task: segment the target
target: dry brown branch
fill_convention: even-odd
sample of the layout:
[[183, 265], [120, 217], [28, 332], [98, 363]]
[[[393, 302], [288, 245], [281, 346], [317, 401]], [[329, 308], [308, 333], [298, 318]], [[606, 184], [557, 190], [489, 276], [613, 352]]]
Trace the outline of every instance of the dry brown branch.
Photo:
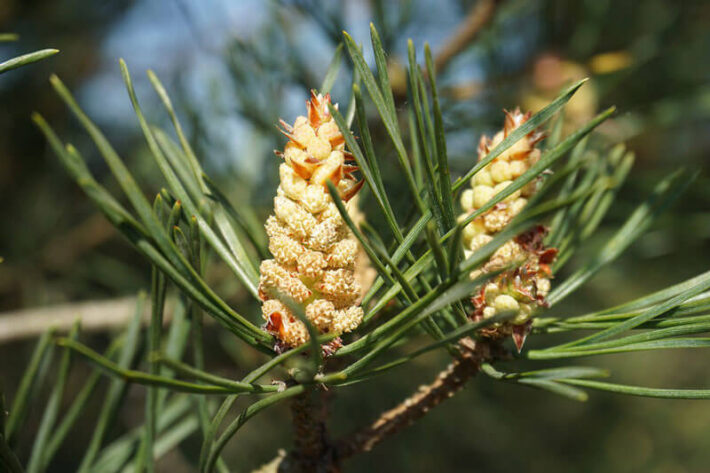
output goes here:
[[[479, 0], [460, 23], [453, 34], [446, 40], [441, 49], [434, 57], [434, 68], [437, 73], [443, 71], [456, 56], [466, 49], [477, 36], [480, 31], [493, 19], [496, 8], [502, 0]], [[394, 95], [403, 100], [407, 97], [407, 73], [403, 64], [393, 59], [387, 66]], [[483, 84], [471, 83], [458, 88], [455, 86], [445, 93], [459, 100], [465, 100], [480, 92]], [[423, 70], [423, 75], [427, 77], [427, 71]]]
[[[0, 313], [0, 343], [4, 343], [38, 336], [52, 326], [61, 331], [68, 331], [76, 319], [81, 318], [83, 331], [102, 331], [123, 327], [135, 313], [136, 297], [125, 297], [98, 301], [89, 301], [12, 311]], [[145, 304], [143, 318], [146, 322], [149, 318], [150, 304]], [[172, 311], [169, 303], [165, 313], [169, 315]]]
[[476, 37], [481, 30], [490, 22], [494, 15], [496, 7], [500, 0], [479, 0], [467, 15], [458, 27], [456, 31], [443, 46], [440, 52], [435, 56], [434, 63], [437, 72], [441, 72], [450, 62], [455, 57], [465, 49]]
[[417, 392], [393, 408], [381, 414], [377, 420], [368, 426], [352, 433], [339, 441], [337, 445], [338, 460], [342, 460], [359, 453], [370, 451], [376, 445], [388, 437], [411, 425], [432, 409], [453, 396], [464, 387], [467, 381], [478, 373], [481, 363], [491, 358], [491, 348], [489, 344], [484, 342], [475, 342], [468, 338], [458, 343], [462, 354], [444, 370], [438, 374], [436, 378], [431, 384], [420, 386]]

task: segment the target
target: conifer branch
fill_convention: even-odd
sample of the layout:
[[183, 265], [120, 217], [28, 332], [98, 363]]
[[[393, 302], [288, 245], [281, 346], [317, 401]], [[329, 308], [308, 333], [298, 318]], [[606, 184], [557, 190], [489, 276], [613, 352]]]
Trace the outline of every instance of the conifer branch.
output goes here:
[[327, 393], [321, 392], [316, 389], [309, 389], [292, 400], [290, 404], [294, 431], [294, 450], [280, 462], [277, 472], [313, 472], [336, 473], [340, 471], [335, 452], [328, 438], [326, 423], [328, 417], [327, 404]]
[[480, 371], [481, 364], [493, 360], [495, 352], [500, 350], [498, 346], [493, 345], [488, 341], [475, 341], [468, 337], [457, 343], [462, 354], [438, 374], [432, 383], [420, 386], [416, 392], [393, 408], [384, 412], [370, 425], [355, 431], [341, 439], [337, 444], [337, 452], [339, 460], [372, 450], [379, 443], [414, 423], [444, 401], [450, 398], [463, 389], [468, 381]]
[[[82, 320], [82, 332], [107, 331], [124, 327], [133, 315], [133, 309], [136, 304], [136, 296], [125, 297], [101, 300], [93, 300], [11, 311], [0, 313], [0, 344], [20, 340], [36, 337], [43, 333], [49, 325], [54, 326], [60, 332], [67, 332], [78, 317]], [[148, 311], [141, 315], [145, 323], [148, 319]], [[168, 311], [172, 310], [172, 302]]]
[[434, 62], [435, 71], [440, 72], [446, 68], [452, 59], [462, 52], [476, 37], [482, 30], [485, 26], [489, 24], [493, 17], [500, 0], [479, 0], [462, 21], [453, 35], [447, 40], [442, 49], [436, 56]]

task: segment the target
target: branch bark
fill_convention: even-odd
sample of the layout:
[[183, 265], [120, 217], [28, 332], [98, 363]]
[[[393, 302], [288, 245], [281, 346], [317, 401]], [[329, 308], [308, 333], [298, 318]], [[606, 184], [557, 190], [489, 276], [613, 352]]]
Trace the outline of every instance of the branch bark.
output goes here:
[[467, 381], [477, 374], [482, 363], [491, 359], [492, 348], [487, 342], [475, 341], [466, 337], [457, 344], [461, 350], [461, 355], [444, 370], [440, 372], [431, 384], [418, 387], [418, 391], [395, 407], [381, 414], [378, 419], [368, 426], [352, 433], [339, 441], [336, 446], [338, 459], [342, 460], [359, 453], [367, 452], [388, 437], [411, 425], [435, 407], [453, 396], [464, 387]]
[[252, 473], [277, 473], [314, 472], [339, 473], [342, 461], [357, 454], [369, 451], [384, 440], [411, 425], [445, 400], [450, 398], [464, 388], [466, 383], [479, 372], [482, 363], [505, 358], [504, 349], [495, 341], [475, 341], [468, 337], [459, 341], [460, 355], [428, 385], [420, 386], [417, 392], [393, 408], [384, 412], [372, 423], [343, 437], [333, 444], [329, 441], [325, 428], [326, 410], [308, 398], [298, 399], [292, 404], [296, 439], [296, 448], [287, 455], [281, 450], [276, 458]]
[[294, 430], [294, 448], [278, 465], [277, 472], [282, 473], [340, 473], [340, 466], [334, 450], [328, 438], [326, 423], [328, 416], [326, 399], [326, 394], [317, 388], [308, 390], [291, 401], [291, 408]]

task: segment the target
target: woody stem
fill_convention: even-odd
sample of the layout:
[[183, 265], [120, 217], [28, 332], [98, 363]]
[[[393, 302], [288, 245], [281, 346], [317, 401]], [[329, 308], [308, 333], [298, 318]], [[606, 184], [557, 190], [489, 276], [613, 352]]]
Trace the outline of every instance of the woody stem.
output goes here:
[[393, 408], [382, 413], [373, 423], [346, 436], [336, 444], [338, 459], [342, 460], [356, 454], [370, 451], [375, 446], [390, 436], [409, 426], [447, 399], [451, 398], [464, 387], [467, 381], [477, 374], [480, 369], [481, 364], [491, 359], [491, 347], [488, 343], [467, 338], [460, 341], [458, 345], [462, 353], [446, 369], [439, 373], [432, 383], [422, 386], [411, 396]]
[[312, 472], [335, 473], [340, 471], [333, 454], [333, 450], [328, 440], [326, 422], [328, 415], [325, 394], [320, 390], [316, 388], [307, 390], [302, 394], [294, 398], [291, 404], [291, 410], [294, 429], [294, 449], [280, 465], [279, 471], [298, 472]]

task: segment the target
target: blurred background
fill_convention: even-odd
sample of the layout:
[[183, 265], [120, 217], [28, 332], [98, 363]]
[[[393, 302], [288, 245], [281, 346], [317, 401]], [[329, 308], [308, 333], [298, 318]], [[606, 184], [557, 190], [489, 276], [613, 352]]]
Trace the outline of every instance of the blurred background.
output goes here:
[[[266, 220], [276, 185], [278, 161], [271, 152], [286, 142], [274, 126], [280, 116], [291, 122], [301, 111], [309, 89], [320, 85], [344, 29], [362, 44], [369, 60], [369, 21], [377, 25], [388, 57], [397, 102], [406, 103], [406, 39], [411, 38], [420, 51], [427, 40], [436, 59], [453, 176], [472, 167], [480, 134], [493, 132], [502, 125], [502, 108], [540, 109], [573, 79], [592, 77], [566, 109], [567, 132], [609, 105], [617, 105], [619, 114], [601, 129], [607, 147], [623, 140], [636, 154], [636, 164], [604, 224], [586, 247], [591, 253], [648, 193], [657, 179], [682, 166], [700, 170], [700, 177], [645, 237], [553, 313], [575, 315], [617, 304], [708, 270], [710, 260], [710, 3], [702, 0], [503, 0], [353, 0], [345, 2], [309, 0], [171, 0], [167, 1], [1, 0], [0, 33], [19, 33], [20, 41], [0, 44], [0, 60], [45, 47], [60, 48], [60, 55], [0, 77], [0, 199], [2, 206], [0, 253], [0, 387], [11, 400], [38, 331], [61, 317], [81, 314], [94, 322], [90, 344], [104, 347], [116, 325], [130, 315], [136, 290], [149, 288], [150, 268], [116, 233], [68, 177], [29, 118], [32, 111], [40, 111], [58, 132], [84, 154], [92, 171], [109, 189], [118, 190], [99, 154], [48, 85], [49, 74], [57, 73], [100, 127], [150, 194], [159, 191], [162, 180], [149, 155], [118, 70], [118, 58], [124, 58], [133, 74], [137, 92], [150, 121], [162, 124], [168, 120], [143, 71], [152, 68], [163, 81], [206, 169], [235, 202], [252, 204], [257, 219]], [[543, 392], [476, 379], [467, 390], [414, 426], [349, 464], [346, 471], [526, 471], [701, 472], [710, 466], [710, 407], [704, 402], [648, 400], [593, 393], [588, 403], [574, 403]], [[444, 355], [432, 354], [389, 376], [339, 391], [333, 431], [345, 433], [426, 381], [447, 362]], [[618, 380], [658, 387], [710, 387], [710, 370], [698, 352], [667, 351], [600, 357]], [[245, 426], [225, 455], [241, 471], [250, 471], [287, 444], [290, 433], [287, 408], [279, 407]], [[211, 370], [237, 377], [258, 360], [214, 327], [206, 333], [217, 341], [207, 357]], [[207, 276], [229, 302], [258, 318], [258, 310], [225, 269], [215, 265]], [[71, 471], [91, 432], [92, 417], [87, 415], [57, 459], [54, 471]], [[200, 445], [196, 435], [162, 460], [159, 471], [187, 472]], [[114, 427], [114, 436], [142, 417], [142, 388], [131, 388], [130, 401]], [[345, 59], [332, 96], [346, 106], [351, 83], [351, 66]], [[383, 158], [394, 172], [397, 164], [385, 135], [374, 136]], [[398, 178], [385, 167], [385, 180], [396, 193]], [[366, 211], [370, 195], [363, 193], [362, 206]], [[484, 26], [468, 35], [478, 21]], [[574, 259], [564, 271], [575, 270]]]

